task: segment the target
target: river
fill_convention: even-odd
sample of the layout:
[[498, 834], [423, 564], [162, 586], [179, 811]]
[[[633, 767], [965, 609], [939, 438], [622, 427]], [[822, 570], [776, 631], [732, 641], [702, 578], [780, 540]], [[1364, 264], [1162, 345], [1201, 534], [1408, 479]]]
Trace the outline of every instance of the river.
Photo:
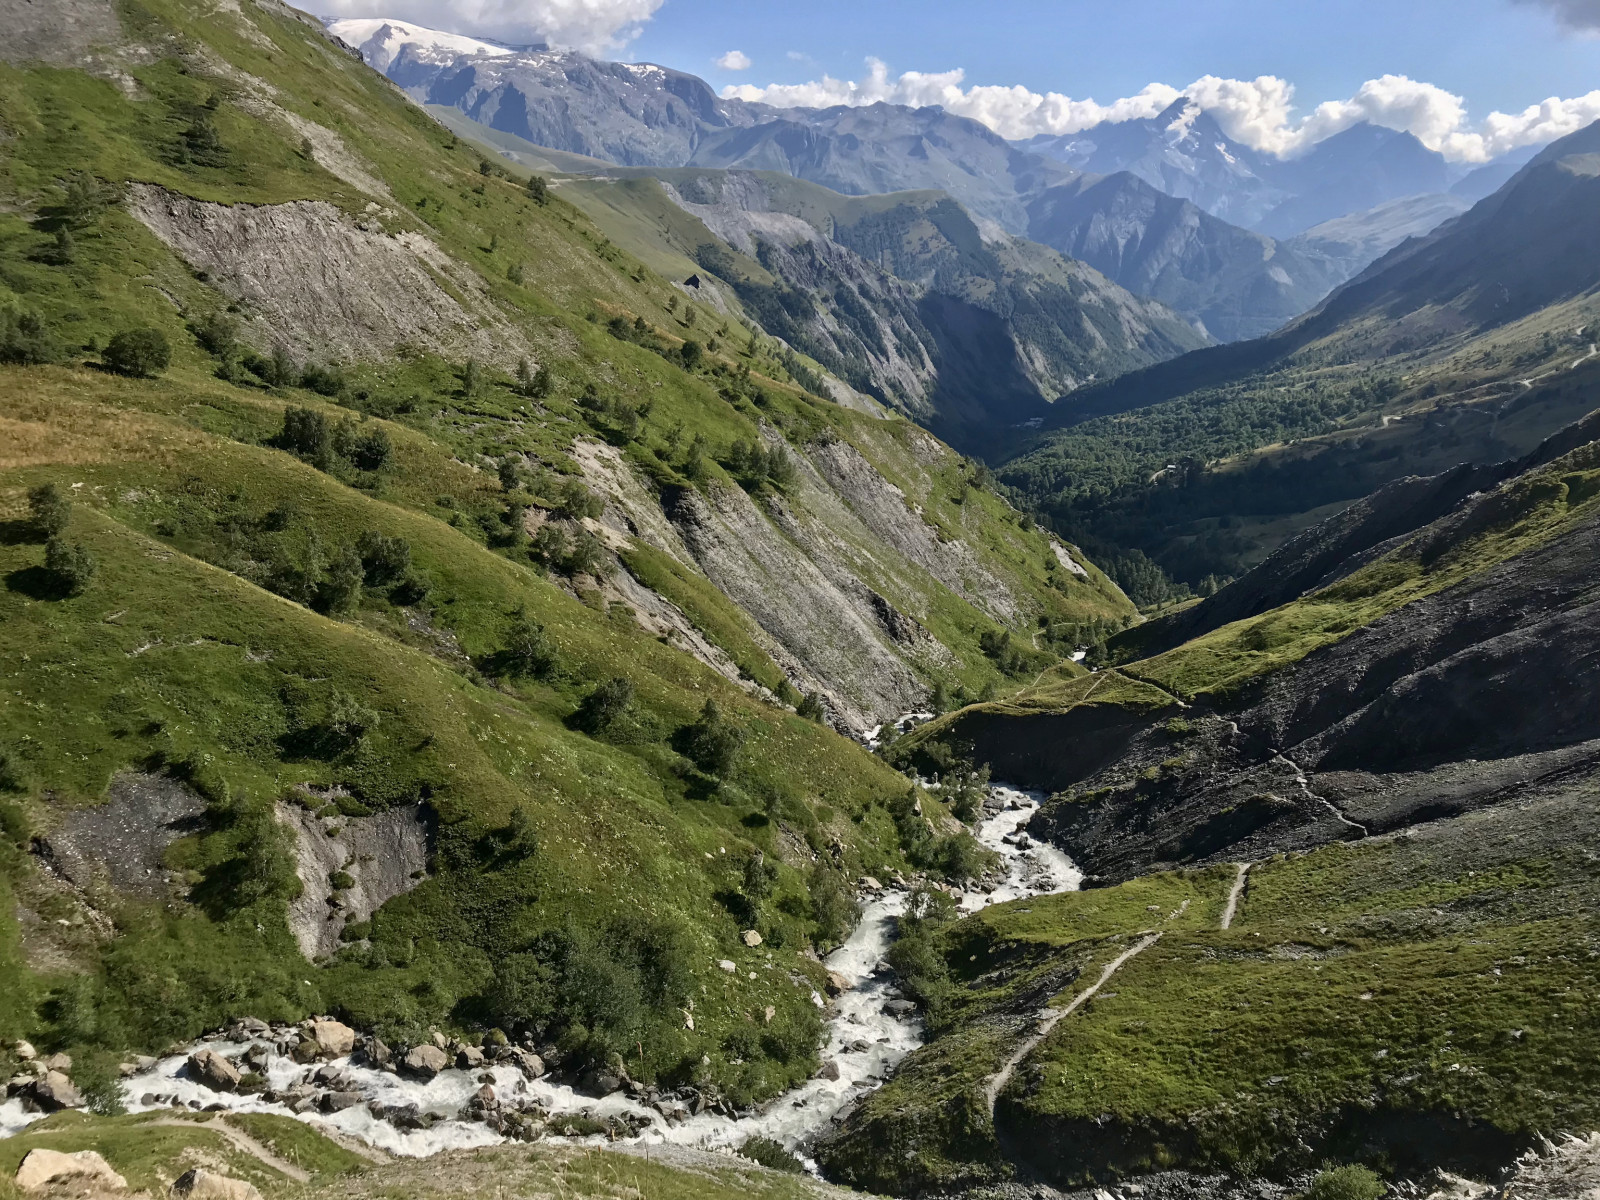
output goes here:
[[[401, 1156], [427, 1156], [444, 1150], [496, 1144], [504, 1139], [486, 1125], [457, 1116], [488, 1075], [501, 1103], [521, 1107], [532, 1101], [555, 1114], [584, 1114], [599, 1119], [627, 1114], [650, 1121], [640, 1140], [708, 1148], [735, 1148], [754, 1135], [771, 1138], [804, 1157], [809, 1143], [850, 1102], [884, 1083], [901, 1060], [922, 1044], [922, 1028], [915, 1016], [898, 1016], [887, 1011], [895, 980], [882, 961], [909, 892], [891, 887], [867, 898], [860, 921], [848, 940], [824, 964], [851, 985], [835, 999], [821, 1058], [838, 1067], [838, 1079], [820, 1076], [774, 1100], [755, 1115], [736, 1118], [708, 1112], [674, 1123], [621, 1092], [599, 1100], [546, 1078], [529, 1081], [511, 1065], [445, 1070], [427, 1083], [339, 1060], [333, 1064], [366, 1101], [388, 1106], [410, 1105], [443, 1118], [429, 1128], [406, 1130], [371, 1114], [365, 1102], [333, 1114], [301, 1113], [299, 1119], [340, 1132]], [[959, 900], [969, 914], [993, 903], [1079, 888], [1083, 876], [1066, 856], [1022, 832], [1043, 797], [1003, 785], [993, 785], [977, 835], [982, 844], [1001, 855], [1006, 871], [993, 890], [965, 892]], [[221, 1104], [228, 1111], [292, 1114], [286, 1106], [249, 1095], [213, 1091], [181, 1074], [191, 1047], [123, 1081], [124, 1102], [133, 1113], [168, 1107], [172, 1102], [199, 1107]], [[270, 1089], [281, 1091], [306, 1078], [323, 1064], [302, 1065], [274, 1053], [264, 1067]], [[0, 1137], [14, 1133], [37, 1117], [14, 1100], [0, 1106]], [[215, 1040], [200, 1043], [232, 1059], [253, 1043]], [[160, 1103], [144, 1104], [145, 1096], [164, 1098]]]

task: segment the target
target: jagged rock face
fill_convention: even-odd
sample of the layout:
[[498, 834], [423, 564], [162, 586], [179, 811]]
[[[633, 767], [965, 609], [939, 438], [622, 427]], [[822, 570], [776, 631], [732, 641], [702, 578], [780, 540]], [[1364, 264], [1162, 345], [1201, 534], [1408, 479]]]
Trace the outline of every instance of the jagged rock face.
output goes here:
[[416, 887], [426, 875], [432, 851], [435, 819], [425, 805], [419, 804], [362, 817], [319, 817], [300, 805], [279, 805], [279, 819], [293, 834], [296, 869], [303, 891], [290, 905], [289, 924], [303, 953], [311, 960], [336, 950], [345, 924], [367, 920], [383, 903]]
[[[303, 362], [390, 358], [405, 343], [449, 354], [465, 351], [484, 360], [510, 365], [526, 354], [526, 342], [491, 306], [479, 281], [418, 232], [390, 235], [373, 219], [358, 223], [326, 202], [303, 201], [269, 206], [212, 204], [183, 197], [154, 186], [138, 184], [130, 189], [130, 211], [192, 267], [206, 271], [224, 293], [244, 307], [247, 335], [265, 350], [281, 344]], [[475, 307], [471, 313], [439, 284], [442, 275]]]

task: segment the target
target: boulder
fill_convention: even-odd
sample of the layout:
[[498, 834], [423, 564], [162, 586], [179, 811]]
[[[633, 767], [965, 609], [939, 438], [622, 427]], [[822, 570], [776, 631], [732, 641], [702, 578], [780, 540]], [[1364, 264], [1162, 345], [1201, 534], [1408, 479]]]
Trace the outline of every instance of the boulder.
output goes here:
[[768, 1005], [763, 1008], [763, 1023], [770, 1025], [775, 1017], [776, 1013], [775, 1006]]
[[902, 999], [894, 999], [886, 1002], [883, 1006], [883, 1011], [894, 1016], [905, 1016], [915, 1012], [916, 1006], [914, 1002]]
[[318, 1106], [323, 1113], [336, 1113], [363, 1103], [364, 1097], [357, 1091], [329, 1091], [324, 1093], [319, 1097]]
[[400, 1062], [401, 1073], [425, 1080], [430, 1080], [449, 1065], [449, 1059], [444, 1050], [432, 1044], [424, 1044], [412, 1048]]
[[81, 1095], [67, 1076], [59, 1072], [51, 1071], [44, 1078], [35, 1080], [24, 1094], [24, 1098], [40, 1111], [51, 1112], [81, 1107], [83, 1103]]
[[864, 890], [872, 892], [881, 892], [884, 886], [876, 878], [867, 875], [863, 875], [860, 880], [860, 886]]
[[819, 1078], [831, 1081], [838, 1081], [841, 1076], [840, 1068], [836, 1060], [829, 1060], [823, 1064], [818, 1073]]
[[538, 1079], [546, 1073], [546, 1067], [540, 1056], [530, 1051], [517, 1049], [512, 1051], [509, 1057], [523, 1075], [530, 1080]]
[[37, 1052], [32, 1044], [24, 1040], [18, 1040], [13, 1047], [15, 1057], [19, 1060], [25, 1062], [33, 1060], [37, 1057]]
[[330, 1019], [310, 1021], [307, 1031], [310, 1039], [316, 1043], [321, 1056], [328, 1058], [340, 1058], [348, 1056], [353, 1050], [357, 1036], [354, 1030], [341, 1022]]
[[70, 1074], [73, 1064], [71, 1056], [64, 1053], [58, 1053], [49, 1056], [42, 1061], [47, 1071], [55, 1071], [65, 1074]]
[[464, 1070], [472, 1070], [484, 1066], [485, 1059], [482, 1049], [477, 1047], [463, 1047], [457, 1052], [455, 1062], [457, 1068]]
[[592, 1069], [584, 1074], [579, 1082], [578, 1090], [588, 1095], [600, 1098], [608, 1096], [622, 1089], [625, 1078], [607, 1069]]
[[189, 1200], [262, 1200], [261, 1194], [255, 1186], [244, 1180], [237, 1179], [200, 1168], [194, 1168], [181, 1175], [171, 1186], [171, 1195]]
[[148, 1071], [154, 1067], [157, 1061], [154, 1057], [141, 1055], [119, 1064], [119, 1075], [125, 1078]]
[[850, 991], [852, 986], [849, 980], [838, 972], [828, 971], [826, 981], [826, 990], [830, 996], [837, 996]]
[[762, 937], [758, 931], [751, 929], [744, 931], [741, 935], [741, 940], [745, 946], [752, 949], [760, 946], [763, 941]]
[[15, 1186], [22, 1191], [36, 1191], [52, 1184], [68, 1181], [87, 1181], [99, 1188], [114, 1190], [127, 1189], [126, 1179], [114, 1171], [99, 1153], [89, 1150], [66, 1153], [37, 1147], [30, 1151], [22, 1161], [14, 1178]]
[[380, 1068], [390, 1063], [393, 1058], [392, 1050], [379, 1038], [373, 1036], [362, 1039], [358, 1047], [357, 1055], [362, 1065]]
[[718, 962], [718, 967], [725, 972], [732, 973], [737, 972], [737, 965], [731, 960], [724, 959]]
[[197, 1051], [188, 1058], [187, 1067], [190, 1077], [204, 1086], [216, 1091], [232, 1092], [238, 1089], [242, 1074], [232, 1063], [215, 1051], [208, 1048]]

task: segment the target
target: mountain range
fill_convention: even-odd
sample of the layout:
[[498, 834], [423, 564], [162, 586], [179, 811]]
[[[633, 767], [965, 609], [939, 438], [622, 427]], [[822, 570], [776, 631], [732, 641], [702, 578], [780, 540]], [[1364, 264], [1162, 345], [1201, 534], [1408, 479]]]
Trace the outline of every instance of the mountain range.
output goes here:
[[1321, 143], [1300, 159], [1281, 161], [1235, 143], [1192, 101], [1179, 100], [1159, 117], [1096, 127], [1081, 134], [1010, 144], [983, 124], [942, 110], [889, 105], [786, 110], [720, 97], [696, 76], [650, 64], [604, 63], [570, 52], [492, 47], [474, 54], [425, 30], [368, 20], [332, 25], [421, 104], [454, 107], [479, 124], [540, 147], [632, 167], [709, 167], [780, 172], [853, 196], [909, 190], [942, 190], [980, 219], [1084, 261], [1133, 292], [1166, 302], [1208, 335], [1226, 342], [1270, 332], [1309, 307], [1404, 236], [1357, 239], [1336, 256], [1311, 255], [1281, 241], [1327, 222], [1421, 195], [1446, 196], [1459, 173], [1409, 135], [1360, 124]]

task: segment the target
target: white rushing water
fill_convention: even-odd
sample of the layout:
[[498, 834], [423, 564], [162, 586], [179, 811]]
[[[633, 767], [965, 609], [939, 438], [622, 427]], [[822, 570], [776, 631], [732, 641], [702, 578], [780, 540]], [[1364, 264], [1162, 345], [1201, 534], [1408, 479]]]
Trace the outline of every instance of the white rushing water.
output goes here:
[[[462, 1119], [459, 1112], [486, 1081], [504, 1106], [518, 1108], [536, 1103], [553, 1115], [585, 1115], [597, 1120], [628, 1115], [649, 1123], [640, 1136], [646, 1144], [666, 1143], [708, 1148], [735, 1148], [753, 1136], [765, 1136], [801, 1153], [845, 1106], [886, 1082], [902, 1059], [922, 1044], [923, 1032], [917, 1016], [892, 1012], [887, 1006], [899, 996], [883, 959], [909, 892], [891, 887], [867, 898], [861, 920], [847, 942], [827, 958], [825, 965], [850, 985], [835, 999], [821, 1061], [838, 1067], [779, 1097], [757, 1114], [737, 1118], [709, 1112], [673, 1122], [621, 1091], [599, 1100], [546, 1078], [528, 1081], [514, 1065], [488, 1065], [470, 1070], [448, 1069], [426, 1082], [339, 1060], [331, 1065], [363, 1102], [334, 1113], [294, 1113], [283, 1103], [248, 1095], [213, 1091], [182, 1073], [189, 1051], [169, 1056], [124, 1081], [125, 1104], [134, 1112], [179, 1105], [287, 1115], [349, 1135], [396, 1154], [418, 1156], [497, 1143], [505, 1139], [483, 1123]], [[1021, 832], [1041, 804], [1041, 795], [994, 784], [977, 837], [1001, 856], [1006, 873], [986, 891], [970, 891], [959, 898], [964, 912], [1028, 896], [1078, 889], [1083, 876], [1067, 856]], [[273, 1052], [263, 1071], [270, 1089], [281, 1093], [329, 1064], [302, 1065]], [[367, 1105], [414, 1106], [438, 1120], [428, 1128], [404, 1129], [371, 1113]], [[0, 1106], [0, 1136], [8, 1136], [36, 1117], [14, 1100]], [[203, 1044], [232, 1060], [255, 1042], [210, 1041]]]

